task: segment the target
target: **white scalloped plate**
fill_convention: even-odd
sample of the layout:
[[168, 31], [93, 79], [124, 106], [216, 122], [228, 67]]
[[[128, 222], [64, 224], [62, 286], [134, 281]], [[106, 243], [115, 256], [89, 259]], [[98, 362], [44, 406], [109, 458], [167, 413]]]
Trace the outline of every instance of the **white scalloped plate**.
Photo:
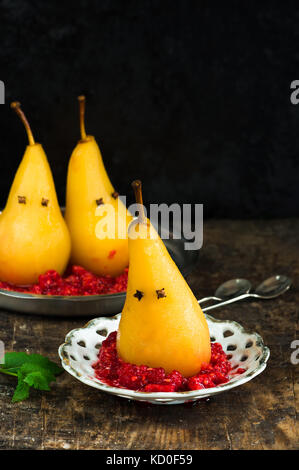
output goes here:
[[232, 374], [229, 382], [212, 388], [183, 392], [158, 392], [152, 393], [138, 392], [123, 388], [112, 387], [102, 382], [95, 377], [92, 365], [96, 362], [98, 353], [103, 340], [112, 332], [118, 329], [120, 314], [113, 317], [105, 317], [97, 318], [89, 322], [82, 328], [73, 330], [66, 335], [65, 342], [59, 348], [59, 355], [64, 369], [73, 376], [85, 384], [105, 392], [132, 400], [144, 401], [156, 404], [179, 404], [204, 398], [226, 391], [243, 384], [251, 380], [265, 369], [270, 353], [269, 348], [265, 346], [261, 337], [256, 333], [247, 332], [243, 327], [236, 322], [228, 320], [224, 321], [215, 319], [207, 314], [206, 316], [212, 341], [220, 342], [226, 353], [231, 355], [230, 361], [232, 365], [233, 371], [240, 367], [247, 370], [242, 374]]

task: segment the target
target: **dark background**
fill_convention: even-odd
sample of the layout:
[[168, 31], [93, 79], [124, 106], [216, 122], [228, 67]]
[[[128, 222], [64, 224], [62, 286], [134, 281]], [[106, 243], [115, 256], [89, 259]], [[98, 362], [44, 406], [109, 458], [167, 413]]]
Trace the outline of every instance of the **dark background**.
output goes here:
[[299, 77], [299, 10], [293, 2], [249, 2], [218, 2], [177, 0], [110, 0], [63, 2], [50, 2], [15, 0], [1, 0], [0, 5], [0, 78], [6, 84], [6, 104], [0, 107], [0, 185], [0, 205], [4, 205], [15, 172], [26, 145], [26, 136], [21, 124], [9, 107], [11, 100], [21, 101], [37, 140], [43, 143], [52, 168], [60, 201], [64, 202], [65, 182], [68, 158], [79, 136], [77, 95], [83, 93], [87, 95], [87, 131], [96, 136], [101, 148], [105, 163], [115, 187], [132, 202], [130, 183], [136, 176], [143, 179], [146, 202], [203, 202], [205, 217], [282, 217], [298, 215], [299, 186], [299, 107], [290, 103], [290, 83]]

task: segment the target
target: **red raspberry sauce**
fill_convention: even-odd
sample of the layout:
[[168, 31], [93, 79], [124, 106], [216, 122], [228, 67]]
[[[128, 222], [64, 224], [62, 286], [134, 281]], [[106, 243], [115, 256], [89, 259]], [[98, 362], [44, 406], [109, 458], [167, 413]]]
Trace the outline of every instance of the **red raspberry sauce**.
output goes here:
[[46, 295], [80, 296], [106, 294], [110, 294], [127, 291], [128, 268], [126, 268], [122, 274], [115, 278], [108, 276], [99, 276], [95, 275], [81, 267], [73, 265], [67, 271], [66, 275], [62, 277], [54, 270], [50, 270], [39, 276], [38, 283], [23, 287], [18, 286], [3, 282], [0, 281], [0, 289], [4, 289], [12, 291]]
[[[174, 370], [168, 376], [163, 368], [151, 368], [144, 365], [139, 366], [125, 362], [117, 356], [116, 343], [117, 332], [113, 332], [104, 340], [98, 355], [98, 361], [92, 366], [95, 370], [95, 377], [111, 386], [146, 392], [180, 392], [214, 387], [229, 381], [229, 374], [231, 370], [231, 365], [227, 357], [219, 343], [211, 343], [211, 359], [209, 364], [203, 364], [201, 371], [193, 377], [187, 378], [183, 377], [181, 373]], [[245, 369], [238, 369], [238, 373], [244, 373]]]

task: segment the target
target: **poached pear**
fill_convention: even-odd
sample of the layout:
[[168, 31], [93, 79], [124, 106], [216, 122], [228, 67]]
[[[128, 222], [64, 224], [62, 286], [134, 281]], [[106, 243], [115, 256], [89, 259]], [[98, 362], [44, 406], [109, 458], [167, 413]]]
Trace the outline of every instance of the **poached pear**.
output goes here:
[[209, 329], [203, 313], [194, 295], [174, 262], [170, 256], [163, 242], [154, 228], [144, 214], [142, 202], [141, 185], [140, 181], [135, 181], [133, 185], [137, 202], [140, 206], [139, 217], [129, 225], [129, 253], [130, 265], [128, 277], [128, 284], [125, 304], [122, 313], [117, 336], [117, 347], [118, 355], [126, 362], [153, 367], [163, 367], [167, 374], [176, 369], [188, 378], [200, 371], [202, 363], [209, 363], [211, 353]]
[[62, 274], [69, 260], [71, 245], [69, 233], [65, 222], [62, 216], [58, 202], [54, 183], [50, 167], [45, 153], [41, 144], [35, 142], [30, 126], [21, 108], [19, 103], [15, 102], [10, 105], [21, 118], [27, 132], [29, 142], [15, 176], [11, 187], [6, 206], [0, 217], [0, 280], [19, 285], [25, 285], [37, 282], [39, 275], [51, 269], [55, 270]]
[[114, 277], [122, 273], [129, 263], [127, 230], [128, 225], [132, 218], [111, 183], [105, 168], [100, 150], [94, 137], [86, 134], [84, 118], [85, 112], [85, 96], [79, 96], [81, 137], [71, 156], [68, 167], [65, 217], [70, 232], [72, 243], [71, 259], [73, 263], [78, 264], [98, 275], [110, 275]]

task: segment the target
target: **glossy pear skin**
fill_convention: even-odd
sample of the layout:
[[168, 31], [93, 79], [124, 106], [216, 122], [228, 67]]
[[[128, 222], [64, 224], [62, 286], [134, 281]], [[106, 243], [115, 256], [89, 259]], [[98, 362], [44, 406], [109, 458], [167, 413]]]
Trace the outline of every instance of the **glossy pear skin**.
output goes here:
[[[0, 217], [0, 280], [19, 285], [31, 284], [37, 281], [39, 275], [50, 269], [54, 269], [62, 275], [68, 262], [70, 254], [70, 236], [58, 204], [53, 178], [44, 150], [40, 144], [34, 144], [27, 147], [12, 184], [5, 209]], [[19, 196], [26, 198], [26, 203], [19, 203]], [[41, 204], [42, 200], [48, 200], [47, 206]]]
[[[200, 370], [202, 362], [209, 363], [211, 354], [209, 329], [205, 317], [195, 297], [168, 252], [164, 244], [148, 221], [148, 226], [141, 224], [140, 229], [142, 233], [146, 232], [149, 226], [156, 235], [155, 239], [150, 239], [147, 234], [146, 239], [130, 239], [130, 232], [139, 222], [133, 221], [129, 229], [129, 245], [130, 265], [126, 301], [122, 312], [117, 339], [117, 348], [119, 356], [126, 362], [153, 367], [163, 367], [168, 373], [176, 369], [186, 377], [194, 375]], [[156, 290], [164, 289], [166, 296], [158, 299]], [[141, 291], [144, 296], [139, 300], [134, 296], [136, 290]]]
[[[69, 161], [67, 181], [66, 212], [65, 217], [71, 235], [72, 245], [71, 259], [74, 264], [78, 264], [98, 275], [107, 275], [116, 276], [122, 273], [129, 263], [127, 231], [128, 224], [132, 219], [123, 203], [117, 198], [111, 197], [115, 190], [112, 185], [105, 169], [100, 150], [93, 136], [87, 136], [87, 141], [80, 141], [75, 148]], [[118, 215], [114, 225], [115, 231], [111, 234], [108, 227], [107, 238], [97, 238], [98, 226], [102, 216], [111, 221], [106, 212], [107, 205], [111, 205]], [[118, 217], [122, 222], [122, 238], [118, 238]], [[97, 207], [97, 202], [102, 197], [104, 204]]]

